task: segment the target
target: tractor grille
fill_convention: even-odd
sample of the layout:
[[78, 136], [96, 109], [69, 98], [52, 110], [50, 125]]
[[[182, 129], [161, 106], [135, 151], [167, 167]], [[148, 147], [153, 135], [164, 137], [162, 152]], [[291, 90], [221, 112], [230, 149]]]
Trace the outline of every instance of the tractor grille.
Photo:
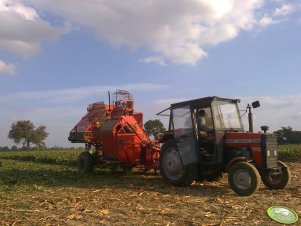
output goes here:
[[271, 134], [263, 134], [262, 141], [262, 150], [265, 157], [266, 163], [266, 168], [275, 168], [278, 166], [278, 162], [277, 143], [277, 139], [275, 135]]

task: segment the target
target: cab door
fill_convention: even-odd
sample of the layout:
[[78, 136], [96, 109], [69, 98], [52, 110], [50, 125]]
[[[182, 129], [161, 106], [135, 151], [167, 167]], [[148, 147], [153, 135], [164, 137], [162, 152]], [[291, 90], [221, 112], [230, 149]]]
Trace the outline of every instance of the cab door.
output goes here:
[[191, 110], [190, 105], [185, 105], [185, 106], [174, 108], [172, 110], [172, 123], [174, 131], [174, 134], [178, 149], [184, 166], [198, 162], [198, 143], [196, 139], [196, 129], [194, 125], [195, 125], [193, 117], [193, 113]]

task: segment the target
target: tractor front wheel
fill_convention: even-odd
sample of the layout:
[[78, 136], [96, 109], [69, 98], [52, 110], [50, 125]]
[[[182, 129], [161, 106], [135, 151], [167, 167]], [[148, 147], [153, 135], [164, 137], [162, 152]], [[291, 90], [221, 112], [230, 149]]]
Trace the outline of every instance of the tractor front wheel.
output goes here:
[[168, 183], [177, 186], [182, 186], [180, 187], [192, 185], [191, 184], [195, 178], [196, 172], [196, 167], [192, 166], [184, 166], [181, 157], [175, 140], [171, 139], [172, 140], [169, 140], [162, 146], [160, 154], [160, 172], [164, 180]]
[[247, 196], [251, 195], [258, 190], [258, 189], [260, 185], [260, 176], [256, 167], [249, 163], [245, 162], [238, 162], [231, 166], [228, 173], [228, 182], [232, 190], [239, 195], [243, 196]]
[[290, 183], [291, 179], [291, 172], [290, 170], [284, 162], [278, 161], [278, 164], [281, 168], [281, 172], [276, 174], [272, 174], [272, 172], [264, 172], [261, 174], [262, 180], [265, 186], [271, 189], [283, 189]]
[[88, 174], [92, 172], [93, 170], [93, 161], [94, 163], [91, 153], [87, 152], [82, 152], [79, 156], [77, 165], [78, 167], [78, 172], [81, 174]]

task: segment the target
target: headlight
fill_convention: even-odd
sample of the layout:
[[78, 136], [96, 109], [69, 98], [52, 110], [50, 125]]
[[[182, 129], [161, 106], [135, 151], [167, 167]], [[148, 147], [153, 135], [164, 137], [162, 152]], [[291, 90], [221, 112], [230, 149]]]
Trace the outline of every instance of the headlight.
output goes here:
[[269, 150], [267, 152], [267, 157], [270, 157], [270, 153], [271, 154]]
[[279, 155], [278, 154], [277, 150], [275, 150], [274, 153], [275, 156]]

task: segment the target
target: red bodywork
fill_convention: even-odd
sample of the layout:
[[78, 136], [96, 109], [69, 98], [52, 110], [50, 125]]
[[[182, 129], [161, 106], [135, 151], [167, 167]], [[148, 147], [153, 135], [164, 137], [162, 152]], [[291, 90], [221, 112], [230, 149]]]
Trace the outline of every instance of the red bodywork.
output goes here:
[[249, 149], [251, 153], [252, 157], [255, 161], [256, 167], [261, 168], [263, 167], [263, 162], [261, 148], [261, 144], [262, 134], [260, 133], [237, 132], [227, 132], [225, 135], [225, 140], [224, 140], [226, 149], [227, 148], [231, 148], [232, 149], [245, 147]]
[[95, 103], [89, 106], [87, 113], [73, 129], [70, 133], [69, 140], [74, 143], [85, 143], [100, 149], [102, 156], [102, 161], [116, 161], [128, 166], [141, 165], [147, 168], [152, 168], [157, 169], [160, 149], [156, 144], [152, 142], [148, 136], [143, 130], [143, 114], [140, 112], [134, 112], [133, 105], [133, 100], [131, 96], [127, 91], [117, 90], [116, 94], [116, 98], [113, 105], [108, 105], [101, 102]]

